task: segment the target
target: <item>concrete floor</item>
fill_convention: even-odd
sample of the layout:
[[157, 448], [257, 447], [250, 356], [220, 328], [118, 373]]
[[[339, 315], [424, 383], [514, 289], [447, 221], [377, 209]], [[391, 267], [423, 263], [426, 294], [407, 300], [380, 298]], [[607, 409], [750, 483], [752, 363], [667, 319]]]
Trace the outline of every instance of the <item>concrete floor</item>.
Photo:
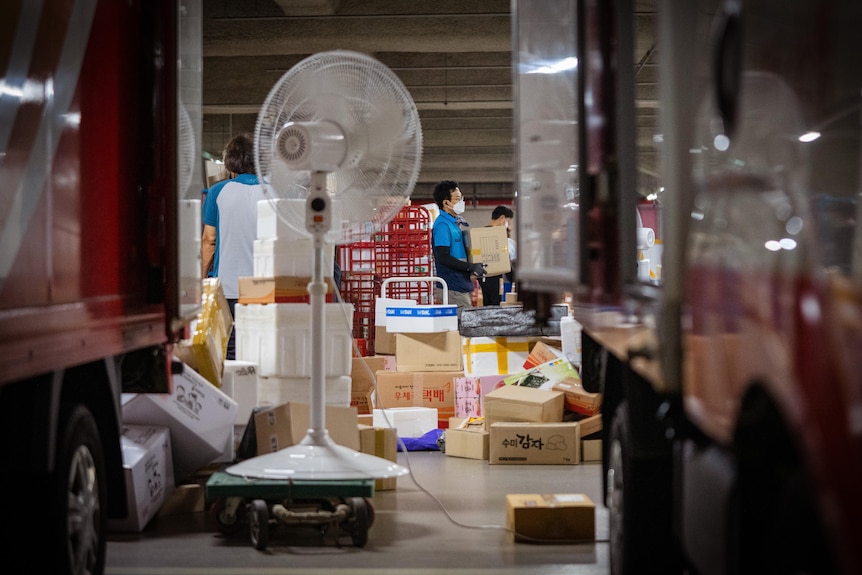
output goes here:
[[[333, 537], [321, 538], [313, 528], [281, 526], [272, 531], [269, 548], [261, 552], [251, 545], [247, 527], [228, 537], [218, 532], [204, 511], [155, 517], [140, 534], [111, 534], [107, 549], [107, 575], [237, 575], [340, 574], [367, 575], [404, 574], [408, 568], [412, 575], [439, 573], [456, 574], [604, 575], [608, 573], [608, 513], [601, 500], [601, 465], [597, 463], [540, 466], [490, 465], [485, 461], [452, 457], [438, 451], [417, 451], [398, 454], [399, 462], [410, 469], [412, 474], [398, 478], [397, 490], [375, 492], [372, 502], [376, 516], [365, 547], [355, 548], [348, 537], [334, 542]], [[596, 541], [591, 543], [548, 545], [513, 542], [511, 534], [505, 530], [505, 495], [509, 493], [584, 493], [596, 504]]]

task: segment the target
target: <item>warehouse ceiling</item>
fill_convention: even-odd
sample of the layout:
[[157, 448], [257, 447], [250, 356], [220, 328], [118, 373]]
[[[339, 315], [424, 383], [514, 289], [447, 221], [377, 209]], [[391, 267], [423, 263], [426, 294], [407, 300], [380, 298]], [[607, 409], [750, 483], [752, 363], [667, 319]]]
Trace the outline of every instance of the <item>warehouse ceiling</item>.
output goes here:
[[[224, 144], [236, 132], [253, 129], [257, 113], [274, 83], [297, 62], [316, 52], [339, 49], [354, 50], [374, 56], [393, 70], [409, 90], [420, 113], [424, 145], [421, 171], [413, 200], [430, 200], [434, 184], [444, 178], [458, 181], [467, 198], [482, 204], [510, 200], [514, 197], [511, 0], [203, 0], [203, 150], [219, 158]], [[655, 48], [655, 0], [635, 0], [635, 53], [637, 146], [643, 186], [654, 185], [655, 166], [654, 137], [657, 130], [657, 72]]]

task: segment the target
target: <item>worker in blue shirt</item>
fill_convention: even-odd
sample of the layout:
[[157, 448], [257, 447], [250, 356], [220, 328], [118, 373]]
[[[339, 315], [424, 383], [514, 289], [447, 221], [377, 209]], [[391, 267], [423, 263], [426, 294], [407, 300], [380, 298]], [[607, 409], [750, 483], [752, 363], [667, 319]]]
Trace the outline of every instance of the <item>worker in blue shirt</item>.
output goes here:
[[[436, 185], [433, 194], [435, 202], [439, 209], [439, 214], [436, 218], [432, 230], [432, 243], [436, 274], [447, 283], [449, 304], [457, 305], [459, 313], [463, 308], [472, 306], [472, 293], [474, 289], [472, 277], [483, 277], [486, 273], [483, 263], [468, 264], [467, 249], [460, 225], [467, 224], [461, 217], [465, 209], [465, 203], [457, 182], [445, 179]], [[442, 285], [435, 286], [435, 301], [442, 304]]]

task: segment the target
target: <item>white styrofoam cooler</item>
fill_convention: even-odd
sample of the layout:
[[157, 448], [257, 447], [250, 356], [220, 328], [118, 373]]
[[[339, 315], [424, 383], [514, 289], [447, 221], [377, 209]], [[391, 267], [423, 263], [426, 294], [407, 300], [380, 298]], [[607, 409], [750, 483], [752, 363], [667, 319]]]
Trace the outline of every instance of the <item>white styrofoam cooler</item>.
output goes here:
[[[307, 303], [272, 303], [268, 304], [237, 304], [235, 308], [236, 359], [258, 363], [261, 377], [311, 377], [311, 306]], [[324, 377], [350, 376], [352, 366], [353, 346], [353, 305], [348, 303], [324, 303], [325, 334]]]
[[391, 333], [431, 333], [458, 330], [458, 314], [456, 305], [440, 305], [432, 304], [401, 307], [386, 306], [386, 330]]
[[374, 427], [395, 428], [398, 436], [403, 437], [419, 437], [438, 427], [438, 410], [433, 408], [413, 406], [415, 407], [399, 407], [380, 409], [374, 409], [372, 415]]
[[[271, 405], [276, 406], [290, 402], [295, 402], [311, 404], [311, 377], [259, 377], [258, 382], [258, 400], [259, 406]], [[325, 404], [328, 405], [350, 407], [352, 381], [350, 376], [339, 376], [337, 377], [327, 377], [324, 384]]]
[[[255, 240], [253, 246], [253, 276], [258, 277], [275, 277], [279, 276], [302, 277], [312, 277], [314, 249], [312, 239], [299, 239], [278, 237], [259, 239]], [[324, 278], [332, 278], [334, 270], [334, 244], [329, 244], [325, 247], [324, 255], [323, 274]]]

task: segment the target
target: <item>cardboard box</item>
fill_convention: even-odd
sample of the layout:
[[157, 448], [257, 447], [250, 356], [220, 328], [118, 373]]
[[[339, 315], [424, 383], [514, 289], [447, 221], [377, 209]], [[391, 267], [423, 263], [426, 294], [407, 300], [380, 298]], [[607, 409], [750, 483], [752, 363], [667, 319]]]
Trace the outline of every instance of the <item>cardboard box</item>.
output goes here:
[[426, 305], [416, 305], [401, 307], [386, 306], [386, 328], [388, 332], [399, 333], [434, 333], [458, 330], [458, 309], [456, 305], [441, 305], [430, 304]]
[[162, 426], [126, 425], [122, 429], [121, 445], [129, 515], [124, 519], [109, 519], [109, 529], [113, 531], [126, 531], [141, 532], [173, 492], [175, 484], [172, 463], [170, 428]]
[[580, 379], [567, 378], [554, 384], [553, 390], [560, 391], [565, 394], [564, 405], [565, 409], [573, 412], [591, 416], [600, 413], [602, 402], [602, 394], [588, 392], [584, 389]]
[[204, 485], [196, 482], [192, 483], [186, 483], [177, 485], [173, 493], [160, 508], [158, 514], [160, 517], [190, 513], [200, 513], [205, 511], [206, 494]]
[[481, 336], [479, 337], [462, 337], [463, 362], [465, 375], [474, 376], [509, 374], [520, 372], [524, 363], [528, 359], [534, 339], [527, 336], [517, 336], [511, 337], [499, 336], [489, 337]]
[[490, 433], [483, 428], [477, 429], [463, 429], [453, 428], [451, 425], [445, 432], [445, 454], [451, 456], [482, 460], [489, 460], [489, 441]]
[[529, 370], [542, 364], [556, 360], [565, 357], [562, 350], [562, 341], [557, 341], [558, 346], [553, 346], [548, 340], [543, 341], [537, 341], [533, 346], [527, 359], [522, 365], [523, 369]]
[[193, 325], [194, 329], [191, 338], [187, 341], [194, 359], [194, 369], [216, 387], [220, 387], [228, 341], [234, 322], [229, 305], [220, 282], [217, 278], [208, 278], [203, 280], [202, 307]]
[[490, 429], [491, 424], [500, 421], [529, 422], [558, 422], [562, 421], [564, 396], [562, 392], [507, 385], [496, 389], [484, 396], [484, 403], [486, 428]]
[[[302, 302], [310, 302], [310, 297], [308, 291], [308, 285], [311, 281], [311, 276], [275, 276], [267, 277], [247, 276], [238, 278], [238, 303], [245, 304], [291, 303]], [[330, 302], [334, 301], [333, 283], [332, 278], [324, 278], [327, 289], [327, 296], [326, 301]]]
[[486, 272], [488, 276], [500, 275], [511, 271], [511, 264], [509, 250], [508, 238], [505, 226], [487, 226], [468, 229], [469, 249], [467, 254], [469, 263], [483, 263], [486, 267]]
[[[359, 428], [360, 452], [376, 456], [386, 459], [390, 461], [397, 462], [397, 435], [394, 428], [378, 427], [371, 425], [364, 425], [360, 424]], [[375, 480], [375, 491], [390, 490], [396, 489], [397, 485], [397, 477]]]
[[396, 333], [396, 370], [402, 372], [437, 371], [463, 371], [461, 344], [461, 338], [458, 331], [448, 331], [435, 333]]
[[503, 380], [506, 384], [543, 389], [553, 389], [555, 384], [564, 380], [572, 380], [579, 381], [580, 377], [576, 368], [566, 359], [562, 358], [558, 358], [553, 360], [539, 365], [530, 369], [510, 375]]
[[582, 462], [601, 462], [603, 458], [602, 455], [602, 439], [583, 439], [581, 447], [582, 457]]
[[489, 460], [491, 464], [566, 464], [573, 465], [580, 463], [580, 436], [577, 422], [535, 423], [513, 422], [495, 422], [490, 427], [490, 451]]
[[436, 409], [439, 417], [438, 428], [448, 428], [448, 418], [454, 415], [454, 379], [463, 375], [461, 371], [443, 372], [405, 372], [377, 371], [377, 392], [375, 404], [376, 408], [405, 407], [426, 407]]
[[127, 424], [166, 426], [170, 428], [174, 477], [179, 482], [210, 463], [220, 456], [228, 443], [233, 437], [238, 405], [235, 401], [188, 366], [184, 366], [182, 373], [173, 375], [171, 394], [142, 393], [138, 394], [122, 394], [122, 420]]
[[[306, 403], [290, 402], [257, 412], [254, 417], [258, 455], [277, 451], [295, 444], [304, 438], [310, 426], [310, 405]], [[325, 410], [325, 427], [334, 442], [345, 447], [356, 450], [360, 449], [357, 416], [355, 408], [326, 405]]]
[[358, 414], [366, 414], [371, 413], [372, 406], [369, 402], [371, 393], [375, 389], [376, 372], [386, 370], [388, 365], [387, 358], [382, 356], [367, 356], [365, 357], [353, 358], [352, 362], [351, 377], [351, 393], [350, 406], [356, 408]]
[[396, 334], [388, 332], [385, 325], [382, 326], [378, 325], [375, 327], [374, 350], [375, 354], [394, 355], [396, 350]]
[[487, 375], [485, 376], [471, 376], [457, 377], [453, 379], [455, 390], [455, 398], [454, 415], [461, 418], [472, 417], [479, 417], [484, 415], [484, 396], [498, 387], [503, 386], [504, 375]]
[[235, 423], [240, 424], [247, 424], [253, 409], [258, 405], [258, 365], [253, 362], [237, 360], [225, 360], [224, 371], [222, 379], [222, 391], [237, 402], [238, 408]]
[[436, 409], [423, 407], [396, 407], [384, 409], [373, 409], [374, 427], [387, 428], [394, 428], [398, 436], [415, 438], [421, 437], [426, 433], [438, 428], [438, 414]]
[[515, 541], [535, 543], [570, 543], [591, 541], [595, 539], [595, 504], [584, 494], [506, 494], [507, 526], [512, 532]]

